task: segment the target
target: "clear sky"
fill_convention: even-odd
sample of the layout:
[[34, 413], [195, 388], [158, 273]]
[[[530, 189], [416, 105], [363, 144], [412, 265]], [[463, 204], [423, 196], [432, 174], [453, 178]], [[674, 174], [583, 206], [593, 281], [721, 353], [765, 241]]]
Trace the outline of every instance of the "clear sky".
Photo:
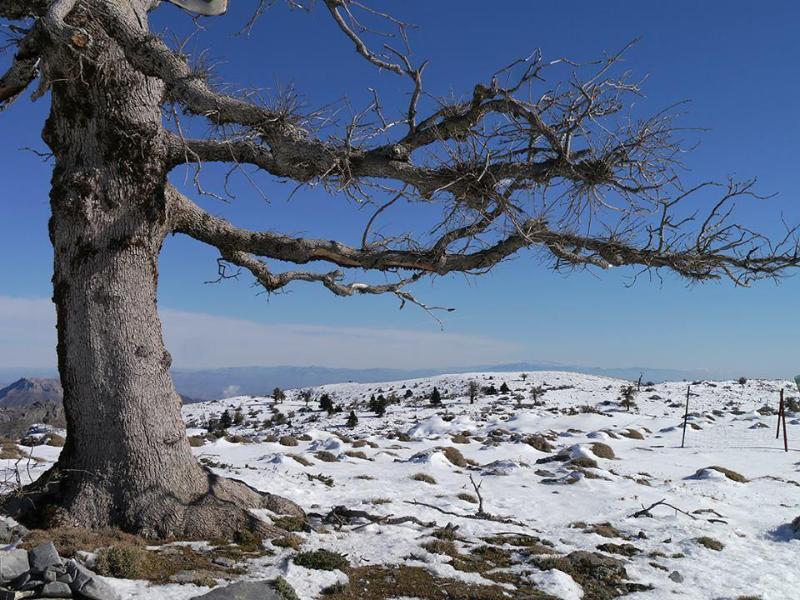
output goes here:
[[[800, 372], [798, 301], [800, 278], [738, 290], [726, 283], [690, 286], [674, 278], [625, 286], [631, 272], [585, 272], [564, 276], [549, 272], [529, 255], [522, 255], [481, 278], [448, 277], [416, 286], [416, 294], [428, 302], [457, 308], [444, 318], [445, 333], [424, 313], [409, 307], [399, 312], [393, 298], [340, 299], [312, 284], [296, 284], [289, 293], [265, 298], [247, 280], [207, 286], [216, 274], [215, 252], [187, 239], [169, 239], [162, 257], [160, 297], [170, 346], [179, 367], [272, 364], [422, 367], [532, 360], [610, 367], [643, 366], [707, 370], [718, 375], [787, 376]], [[800, 46], [797, 42], [800, 4], [790, 1], [560, 2], [421, 0], [377, 3], [420, 27], [410, 37], [416, 57], [432, 60], [425, 77], [432, 94], [464, 96], [499, 67], [540, 47], [546, 57], [595, 58], [641, 36], [641, 42], [628, 54], [627, 64], [637, 75], [649, 75], [638, 110], [652, 111], [689, 98], [687, 124], [709, 129], [698, 148], [686, 157], [688, 181], [758, 176], [761, 192], [779, 194], [773, 201], [742, 207], [740, 219], [765, 230], [777, 230], [781, 213], [788, 222], [800, 222], [797, 185], [800, 130]], [[188, 49], [208, 49], [218, 80], [243, 88], [264, 87], [266, 96], [279, 85], [294, 85], [310, 108], [348, 100], [363, 107], [370, 87], [379, 87], [390, 108], [405, 101], [406, 83], [392, 74], [380, 73], [358, 57], [321, 6], [309, 13], [288, 10], [279, 2], [264, 15], [249, 38], [237, 36], [254, 2], [235, 1], [228, 16], [200, 21], [206, 29], [194, 37]], [[46, 366], [53, 363], [50, 293], [51, 251], [47, 237], [49, 165], [24, 147], [45, 151], [39, 135], [48, 108], [47, 97], [35, 103], [21, 101], [0, 115], [0, 254], [3, 258], [3, 282], [0, 286], [0, 366]], [[266, 203], [243, 176], [234, 179], [235, 202], [202, 199], [204, 207], [241, 225], [357, 242], [367, 216], [314, 189], [289, 200], [290, 187], [256, 175], [255, 180], [270, 200]], [[183, 35], [194, 26], [184, 13], [164, 3], [155, 16], [153, 25]], [[202, 173], [209, 189], [220, 181], [219, 170]], [[178, 170], [174, 177], [178, 184], [193, 173]]]

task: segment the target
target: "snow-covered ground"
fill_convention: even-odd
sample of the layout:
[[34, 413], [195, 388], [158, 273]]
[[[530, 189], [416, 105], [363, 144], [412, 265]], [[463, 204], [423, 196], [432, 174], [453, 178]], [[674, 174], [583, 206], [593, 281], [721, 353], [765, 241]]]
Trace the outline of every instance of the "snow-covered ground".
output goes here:
[[[245, 422], [229, 429], [229, 434], [249, 438], [249, 444], [222, 438], [195, 448], [197, 456], [220, 473], [295, 500], [308, 512], [325, 515], [337, 505], [383, 517], [413, 516], [423, 522], [457, 526], [457, 547], [467, 553], [488, 537], [518, 533], [541, 537], [558, 556], [578, 550], [596, 551], [603, 544], [631, 545], [628, 556], [608, 554], [623, 561], [630, 581], [653, 586], [650, 590], [631, 593], [628, 598], [734, 599], [743, 596], [772, 600], [800, 599], [800, 544], [788, 524], [800, 514], [800, 419], [793, 413], [786, 414], [790, 452], [775, 437], [776, 417], [760, 407], [777, 407], [780, 388], [797, 397], [795, 385], [785, 381], [699, 382], [691, 386], [690, 415], [685, 448], [680, 448], [687, 381], [643, 386], [629, 412], [620, 403], [621, 380], [561, 372], [459, 374], [383, 384], [340, 384], [317, 387], [307, 406], [299, 390], [289, 391], [281, 404], [268, 397], [243, 397], [186, 406], [183, 413], [191, 435], [205, 434], [207, 420], [238, 410]], [[439, 577], [492, 585], [483, 575], [454, 568], [451, 556], [425, 550], [433, 529], [414, 523], [363, 523], [302, 533], [304, 550], [322, 548], [345, 553], [352, 566], [395, 564], [424, 567]], [[321, 589], [346, 578], [342, 572], [306, 570], [288, 559], [295, 551], [278, 548], [276, 554], [250, 561], [247, 578], [262, 579], [283, 575], [302, 598], [317, 598]], [[583, 598], [581, 586], [563, 571], [540, 569], [525, 557], [507, 569], [523, 572], [544, 592], [569, 600]], [[192, 585], [151, 586], [143, 582], [113, 581], [125, 598], [187, 600], [206, 590]], [[57, 455], [57, 449], [39, 445], [33, 452], [45, 460], [29, 467], [36, 478]], [[367, 409], [368, 399], [378, 395], [398, 397], [381, 418]], [[494, 395], [481, 393], [473, 405], [467, 397], [468, 381], [511, 391]], [[461, 498], [476, 494], [469, 476], [480, 488], [485, 510], [497, 520], [476, 519], [477, 505]], [[325, 393], [343, 410], [330, 416], [319, 409], [318, 399]], [[591, 524], [609, 523], [620, 537], [604, 537], [592, 531]], [[429, 398], [434, 386], [442, 393], [443, 406], [431, 407]], [[696, 541], [704, 535], [723, 544], [716, 551]], [[666, 503], [637, 518], [632, 514], [663, 499]], [[747, 479], [739, 482], [711, 466], [732, 470]], [[355, 428], [345, 425], [352, 409], [359, 419]], [[284, 446], [278, 438], [292, 435], [298, 445]], [[456, 448], [468, 464], [462, 463], [456, 454], [446, 448]], [[508, 583], [508, 598], [519, 597]], [[543, 452], [542, 440], [553, 447]]]

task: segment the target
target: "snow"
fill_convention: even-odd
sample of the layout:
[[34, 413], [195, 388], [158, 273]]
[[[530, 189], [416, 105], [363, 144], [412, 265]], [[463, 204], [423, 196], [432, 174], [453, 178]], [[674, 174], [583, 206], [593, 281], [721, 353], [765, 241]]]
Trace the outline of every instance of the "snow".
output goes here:
[[[286, 401], [276, 405], [271, 398], [243, 396], [183, 407], [190, 434], [200, 435], [207, 419], [240, 408], [246, 422], [228, 432], [256, 439], [255, 443], [239, 444], [220, 439], [193, 449], [198, 457], [215, 461], [217, 473], [238, 478], [256, 487], [292, 498], [308, 512], [325, 514], [337, 504], [383, 516], [412, 516], [444, 526], [451, 521], [467, 544], [501, 532], [520, 532], [549, 540], [558, 555], [580, 550], [595, 551], [600, 543], [623, 543], [570, 525], [610, 522], [642, 552], [625, 560], [630, 581], [652, 585], [654, 589], [629, 595], [634, 600], [733, 598], [742, 595], [760, 596], [764, 600], [798, 598], [800, 572], [793, 568], [800, 546], [787, 524], [800, 515], [798, 415], [788, 414], [789, 453], [775, 437], [776, 416], [757, 413], [766, 403], [775, 409], [780, 390], [797, 395], [793, 381], [703, 382], [692, 386], [685, 448], [681, 448], [687, 382], [669, 382], [642, 389], [629, 413], [618, 402], [622, 380], [560, 372], [533, 372], [523, 379], [521, 373], [472, 373], [376, 384], [348, 383], [316, 387], [315, 398], [326, 392], [343, 411], [328, 417], [313, 400], [307, 410], [298, 391], [286, 391]], [[485, 576], [456, 570], [447, 555], [428, 553], [421, 545], [430, 540], [431, 530], [406, 522], [400, 525], [377, 524], [305, 533], [304, 550], [322, 548], [345, 553], [352, 566], [386, 563], [425, 567], [437, 576], [487, 584]], [[308, 570], [292, 563], [290, 550], [276, 548], [276, 554], [249, 561], [246, 578], [285, 577], [302, 598], [318, 598], [322, 589], [345, 578], [344, 573]], [[194, 585], [156, 586], [141, 582], [110, 580], [125, 598], [141, 600], [186, 600], [206, 591]], [[562, 570], [543, 571], [530, 563], [518, 565], [540, 589], [563, 600], [578, 600], [584, 596], [580, 585]], [[36, 479], [57, 457], [59, 448], [34, 446], [31, 461], [1, 460], [5, 481]], [[474, 493], [470, 475], [479, 483], [485, 511], [519, 521], [519, 525], [453, 516], [412, 502], [419, 501], [456, 514], [474, 514], [478, 507], [457, 497], [462, 493]], [[465, 391], [469, 380], [499, 388], [505, 381], [511, 393], [480, 397], [471, 405]], [[372, 394], [395, 395], [401, 400], [377, 418], [365, 406]], [[596, 461], [599, 467], [576, 470], [562, 461], [536, 462], [555, 454]], [[552, 453], [541, 452], [524, 441], [531, 434], [543, 434], [555, 448]], [[441, 449], [456, 447], [475, 467], [457, 467]], [[653, 517], [633, 518], [633, 513], [662, 499], [692, 516], [662, 505], [651, 510]], [[598, 440], [612, 447], [616, 459], [598, 458], [591, 449]], [[710, 550], [694, 541], [704, 535], [724, 543], [722, 551]], [[712, 466], [725, 467], [746, 476], [748, 483], [734, 482]], [[431, 407], [426, 400], [435, 385], [443, 395], [443, 407]], [[297, 447], [263, 439], [268, 435], [299, 437]], [[285, 425], [261, 426], [278, 411], [286, 417]], [[336, 454], [336, 462], [322, 462], [313, 455], [322, 450]], [[536, 385], [547, 389], [535, 407], [530, 391]], [[354, 429], [344, 426], [351, 408], [360, 418]], [[436, 484], [410, 479], [419, 472], [432, 476]], [[307, 475], [331, 476], [333, 487]], [[683, 575], [682, 584], [668, 578], [673, 570]], [[313, 463], [307, 467], [288, 455], [299, 455]], [[344, 454], [348, 451], [364, 452], [368, 460]], [[469, 443], [454, 442], [454, 438], [468, 433]], [[368, 441], [355, 447], [348, 439]], [[402, 398], [410, 388], [413, 398]]]

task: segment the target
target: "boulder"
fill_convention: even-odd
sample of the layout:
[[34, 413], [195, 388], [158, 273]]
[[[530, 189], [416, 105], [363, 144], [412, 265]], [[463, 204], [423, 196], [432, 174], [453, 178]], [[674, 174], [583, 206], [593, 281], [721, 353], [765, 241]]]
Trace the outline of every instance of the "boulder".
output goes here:
[[30, 568], [28, 551], [23, 550], [11, 550], [0, 552], [0, 582], [5, 583], [12, 581], [27, 573]]
[[274, 584], [269, 581], [247, 581], [245, 582], [238, 582], [222, 588], [216, 588], [207, 594], [200, 596], [195, 596], [190, 600], [283, 600], [283, 596], [275, 590]]
[[43, 573], [50, 567], [57, 566], [61, 566], [61, 560], [53, 542], [45, 542], [34, 548], [28, 552], [28, 557], [30, 564], [30, 570], [36, 573]]

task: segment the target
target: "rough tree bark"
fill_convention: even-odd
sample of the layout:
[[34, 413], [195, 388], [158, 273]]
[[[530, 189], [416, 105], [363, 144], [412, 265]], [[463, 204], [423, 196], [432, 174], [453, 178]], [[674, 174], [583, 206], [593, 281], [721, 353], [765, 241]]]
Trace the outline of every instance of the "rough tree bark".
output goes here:
[[169, 227], [168, 204], [165, 197], [166, 157], [160, 102], [164, 92], [163, 82], [140, 74], [128, 64], [120, 47], [79, 10], [72, 21], [86, 31], [92, 40], [91, 57], [82, 56], [65, 46], [47, 57], [45, 75], [52, 83], [52, 107], [43, 135], [55, 158], [51, 197], [50, 235], [54, 251], [53, 299], [57, 308], [58, 358], [69, 435], [57, 464], [30, 489], [12, 499], [5, 507], [25, 521], [47, 519], [47, 523], [87, 527], [115, 526], [151, 537], [183, 536], [196, 538], [229, 537], [243, 530], [280, 533], [252, 516], [247, 509], [269, 507], [281, 512], [299, 510], [291, 504], [237, 482], [217, 477], [204, 468], [192, 456], [181, 416], [181, 402], [170, 377], [171, 357], [164, 345], [157, 308], [158, 258]]
[[[624, 74], [613, 75], [620, 53], [583, 68], [565, 61], [545, 62], [537, 52], [500, 70], [462, 101], [427, 102], [421, 81], [426, 62], [415, 68], [410, 57], [391, 49], [374, 52], [362, 38], [370, 32], [358, 18], [380, 19], [405, 32], [403, 23], [351, 0], [322, 0], [332, 19], [361, 58], [410, 82], [409, 104], [397, 120], [387, 119], [378, 97], [341, 132], [323, 137], [287, 97], [271, 106], [218, 92], [177, 52], [148, 31], [148, 13], [160, 4], [155, 0], [0, 0], [0, 19], [11, 22], [17, 50], [9, 68], [0, 78], [0, 112], [39, 79], [35, 98], [53, 92], [44, 138], [54, 155], [50, 231], [55, 255], [53, 283], [58, 320], [58, 356], [68, 427], [67, 442], [56, 465], [36, 483], [3, 501], [4, 508], [27, 523], [112, 527], [156, 537], [231, 537], [245, 528], [269, 535], [282, 533], [254, 517], [250, 509], [265, 507], [280, 513], [303, 514], [294, 503], [209, 472], [192, 458], [171, 377], [157, 309], [158, 257], [167, 234], [180, 233], [219, 250], [222, 279], [230, 266], [248, 271], [270, 293], [297, 281], [320, 283], [336, 295], [389, 294], [432, 311], [405, 288], [425, 276], [483, 273], [520, 250], [537, 247], [555, 269], [633, 267], [648, 274], [668, 270], [692, 282], [726, 278], [738, 285], [779, 277], [800, 263], [795, 227], [776, 241], [730, 219], [733, 200], [755, 197], [752, 182], [682, 186], [675, 175], [672, 115], [667, 112], [636, 122], [627, 117], [628, 99], [640, 91]], [[179, 165], [210, 162], [254, 166], [270, 176], [302, 185], [314, 183], [374, 208], [358, 244], [242, 229], [208, 213], [167, 182], [169, 171]], [[375, 235], [375, 221], [405, 203], [438, 206], [442, 215], [424, 232]], [[180, 113], [212, 125], [210, 139], [186, 139], [176, 126], [167, 131], [164, 116]], [[721, 189], [706, 210], [676, 211], [688, 198]], [[545, 87], [545, 73], [562, 66], [570, 84]], [[226, 2], [179, 2], [218, 14]], [[307, 270], [272, 271], [280, 263], [310, 265]], [[344, 270], [376, 281], [345, 281]]]

